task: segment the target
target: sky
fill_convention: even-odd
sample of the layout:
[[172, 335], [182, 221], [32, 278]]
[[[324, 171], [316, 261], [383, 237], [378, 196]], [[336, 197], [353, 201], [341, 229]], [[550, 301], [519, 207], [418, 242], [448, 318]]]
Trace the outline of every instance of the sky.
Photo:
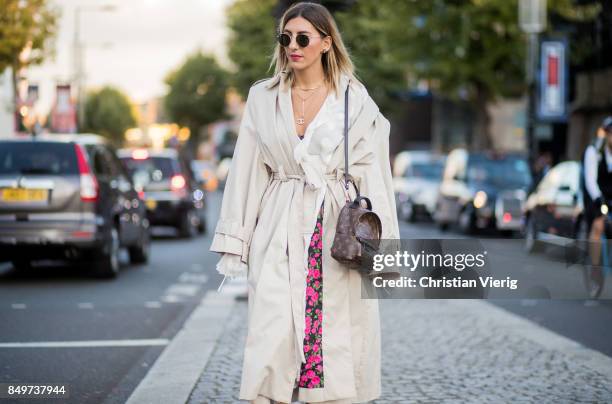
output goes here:
[[[226, 41], [228, 33], [225, 23], [225, 9], [234, 0], [50, 0], [61, 12], [55, 44], [55, 56], [39, 66], [30, 67], [27, 74], [30, 84], [39, 83], [39, 101], [37, 108], [39, 113], [47, 113], [54, 99], [56, 82], [68, 81], [73, 71], [73, 44], [75, 29], [75, 9], [80, 7], [80, 38], [85, 47], [84, 62], [87, 88], [97, 87], [109, 84], [120, 88], [135, 102], [141, 102], [166, 93], [166, 87], [163, 81], [166, 75], [181, 64], [188, 55], [200, 49], [205, 53], [213, 53], [222, 66], [231, 67], [226, 55]], [[116, 6], [115, 10], [103, 12], [95, 9], [108, 4]]]

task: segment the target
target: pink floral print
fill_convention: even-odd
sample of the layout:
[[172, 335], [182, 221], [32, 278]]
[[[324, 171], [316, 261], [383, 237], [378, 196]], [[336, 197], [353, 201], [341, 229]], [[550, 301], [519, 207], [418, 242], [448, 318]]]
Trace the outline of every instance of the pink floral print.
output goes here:
[[323, 318], [322, 305], [322, 291], [323, 285], [322, 270], [322, 241], [323, 231], [322, 227], [323, 209], [323, 204], [319, 211], [314, 232], [312, 236], [308, 252], [308, 269], [306, 295], [306, 305], [304, 351], [304, 355], [306, 359], [306, 363], [302, 363], [299, 383], [299, 387], [308, 388], [320, 388], [324, 387], [323, 367], [323, 355], [321, 343], [322, 339], [322, 322]]

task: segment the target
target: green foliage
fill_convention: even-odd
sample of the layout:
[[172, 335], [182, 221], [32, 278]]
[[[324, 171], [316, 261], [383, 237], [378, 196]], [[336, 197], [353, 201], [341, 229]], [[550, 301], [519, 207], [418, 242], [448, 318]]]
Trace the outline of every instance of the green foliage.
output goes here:
[[[452, 99], [465, 99], [473, 105], [478, 119], [475, 138], [480, 138], [480, 144], [486, 145], [488, 117], [487, 104], [497, 98], [521, 96], [526, 90], [525, 79], [526, 36], [520, 29], [518, 19], [518, 2], [505, 0], [379, 0], [375, 1], [356, 1], [352, 7], [334, 13], [343, 39], [355, 63], [358, 77], [365, 83], [370, 94], [385, 113], [391, 116], [400, 112], [393, 94], [414, 86], [421, 80], [427, 81], [434, 92]], [[253, 1], [237, 0], [228, 10], [228, 22], [232, 34], [229, 45], [230, 55], [237, 67], [234, 82], [243, 95], [255, 80], [265, 77], [274, 45], [273, 30], [276, 24], [272, 15], [276, 0]], [[601, 5], [576, 6], [573, 0], [548, 0], [549, 13], [557, 13], [572, 21], [583, 21], [595, 18]]]
[[128, 98], [120, 91], [111, 87], [105, 87], [97, 91], [89, 93], [85, 103], [85, 120], [84, 131], [89, 132], [97, 133], [109, 138], [112, 142], [118, 146], [122, 144], [125, 131], [129, 128], [135, 126], [136, 122]]
[[405, 88], [405, 62], [399, 59], [397, 49], [403, 45], [403, 39], [397, 40], [405, 33], [404, 24], [398, 17], [402, 12], [405, 1], [395, 0], [372, 2], [358, 2], [349, 10], [336, 13], [335, 18], [343, 40], [355, 65], [357, 77], [366, 85], [369, 93], [385, 114], [392, 117], [396, 113], [401, 113], [398, 109], [399, 105], [392, 95], [394, 91]]
[[[51, 40], [55, 37], [57, 30], [58, 11], [50, 6], [48, 0], [0, 0], [0, 74], [8, 67], [12, 67], [15, 72], [22, 67], [31, 64], [40, 64], [52, 51], [52, 44]], [[30, 55], [25, 59], [20, 61], [19, 56], [25, 48], [30, 48]]]
[[192, 141], [196, 141], [198, 132], [201, 127], [226, 117], [225, 112], [225, 97], [228, 85], [228, 74], [217, 63], [213, 57], [198, 52], [188, 58], [177, 70], [170, 73], [165, 80], [170, 88], [164, 100], [165, 107], [171, 120], [179, 124], [190, 128]]
[[232, 84], [245, 98], [250, 87], [255, 81], [272, 75], [274, 71], [268, 70], [275, 46], [275, 30], [276, 22], [273, 16], [273, 11], [277, 1], [271, 0], [250, 1], [246, 0], [236, 0], [227, 10], [227, 23], [231, 33], [228, 43], [228, 55], [236, 66], [232, 79]]
[[411, 1], [402, 18], [406, 27], [406, 34], [398, 49], [399, 56], [407, 62], [407, 70], [414, 80], [423, 79], [429, 80], [435, 90], [453, 98], [461, 94], [474, 101], [483, 97], [488, 100], [501, 96], [517, 96], [523, 93], [525, 44], [518, 22], [518, 7], [516, 2], [503, 0], [444, 1], [436, 0], [427, 2]]

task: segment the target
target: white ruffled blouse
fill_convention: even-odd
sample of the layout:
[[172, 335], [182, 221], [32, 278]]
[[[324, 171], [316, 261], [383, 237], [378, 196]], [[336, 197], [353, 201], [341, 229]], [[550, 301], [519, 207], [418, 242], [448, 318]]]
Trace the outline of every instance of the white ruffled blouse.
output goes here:
[[[322, 168], [327, 166], [335, 149], [343, 141], [344, 119], [344, 88], [337, 97], [334, 91], [329, 93], [316, 116], [307, 127], [303, 137], [294, 149], [293, 154], [295, 159], [303, 170], [307, 185], [313, 189], [318, 189], [317, 201], [316, 206], [320, 207], [322, 203], [327, 189]], [[241, 261], [240, 255], [224, 253], [216, 266], [216, 270], [225, 276], [218, 289], [220, 291], [227, 277], [231, 279], [247, 276], [248, 265]], [[349, 105], [349, 123], [355, 122], [357, 105], [361, 105], [363, 100], [368, 94], [365, 86], [359, 85], [357, 95], [361, 98], [360, 102], [352, 102], [352, 96]], [[315, 228], [316, 216], [310, 228]], [[287, 136], [298, 136], [295, 132]], [[291, 99], [291, 89], [289, 89], [289, 99]], [[305, 242], [307, 249], [310, 242]]]

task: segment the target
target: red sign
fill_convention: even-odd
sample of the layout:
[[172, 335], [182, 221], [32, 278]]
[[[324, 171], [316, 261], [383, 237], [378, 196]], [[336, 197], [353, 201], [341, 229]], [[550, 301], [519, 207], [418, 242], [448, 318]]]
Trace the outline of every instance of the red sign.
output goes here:
[[54, 106], [53, 106], [51, 115], [52, 131], [58, 133], [75, 133], [77, 128], [76, 121], [76, 106], [70, 95], [70, 84], [65, 85], [57, 85], [56, 90], [56, 98]]
[[558, 55], [552, 54], [548, 54], [548, 86], [559, 86], [559, 79], [558, 75], [559, 71], [559, 59]]

